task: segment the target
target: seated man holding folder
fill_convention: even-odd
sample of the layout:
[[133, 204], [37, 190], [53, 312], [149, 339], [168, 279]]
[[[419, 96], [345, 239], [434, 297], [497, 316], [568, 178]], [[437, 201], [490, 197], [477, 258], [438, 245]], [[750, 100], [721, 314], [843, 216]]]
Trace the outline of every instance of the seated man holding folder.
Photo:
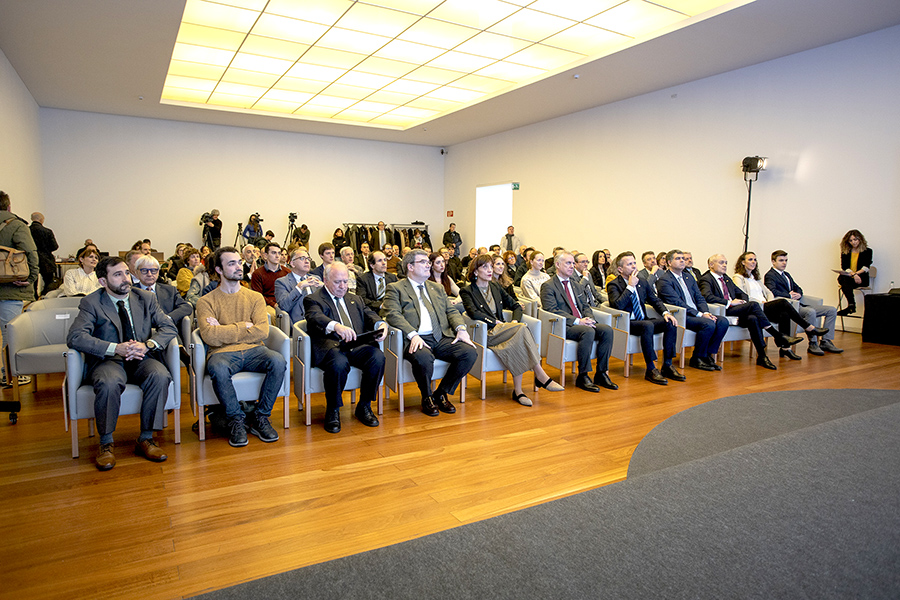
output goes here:
[[359, 368], [362, 372], [361, 392], [355, 413], [360, 422], [369, 427], [377, 427], [380, 423], [371, 409], [371, 403], [376, 397], [378, 386], [384, 373], [385, 358], [377, 343], [387, 333], [387, 325], [382, 323], [378, 333], [369, 341], [357, 340], [363, 333], [373, 331], [380, 318], [372, 309], [368, 308], [360, 297], [347, 293], [349, 274], [346, 264], [336, 261], [324, 268], [324, 286], [304, 298], [304, 305], [308, 331], [312, 344], [312, 365], [323, 370], [327, 408], [324, 429], [330, 433], [338, 433], [341, 427], [339, 410], [342, 405], [342, 395], [351, 367]]

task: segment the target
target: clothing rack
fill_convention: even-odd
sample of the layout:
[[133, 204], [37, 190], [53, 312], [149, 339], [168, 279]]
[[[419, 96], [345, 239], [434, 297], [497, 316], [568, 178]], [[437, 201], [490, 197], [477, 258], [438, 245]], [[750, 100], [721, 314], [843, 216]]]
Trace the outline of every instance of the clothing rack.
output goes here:
[[[427, 223], [385, 223], [385, 229], [390, 233], [391, 237], [392, 243], [398, 245], [406, 245], [402, 243], [398, 243], [398, 240], [403, 239], [407, 231], [417, 229], [421, 232], [426, 243], [433, 248], [429, 233], [429, 227]], [[360, 246], [363, 241], [368, 241], [371, 229], [377, 228], [378, 223], [369, 223], [349, 222], [342, 224], [345, 237], [349, 237], [351, 246], [354, 250], [358, 252]], [[359, 231], [366, 231], [366, 237], [359, 235]]]

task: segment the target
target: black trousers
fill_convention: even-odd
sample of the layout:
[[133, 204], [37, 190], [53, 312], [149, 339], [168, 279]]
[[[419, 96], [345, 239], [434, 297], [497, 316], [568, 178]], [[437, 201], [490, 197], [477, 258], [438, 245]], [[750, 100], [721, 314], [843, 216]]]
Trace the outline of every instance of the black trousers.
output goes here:
[[766, 329], [772, 325], [764, 313], [762, 306], [755, 302], [746, 302], [739, 305], [733, 305], [727, 308], [726, 313], [727, 316], [736, 316], [738, 319], [738, 325], [748, 329], [752, 342], [759, 355], [765, 354], [765, 345], [763, 339], [762, 330]]
[[[404, 341], [404, 357], [411, 362], [412, 370], [416, 381], [423, 398], [429, 396], [441, 394], [453, 395], [459, 383], [469, 372], [477, 359], [477, 352], [474, 347], [462, 342], [453, 343], [455, 338], [442, 336], [439, 340], [432, 335], [420, 336], [430, 348], [424, 347], [413, 353], [409, 352], [409, 340]], [[449, 363], [450, 365], [444, 377], [432, 395], [431, 386], [435, 358]]]
[[810, 326], [810, 323], [803, 319], [797, 311], [786, 298], [779, 298], [774, 300], [766, 302], [763, 306], [764, 312], [769, 320], [778, 324], [779, 331], [788, 336], [791, 321], [797, 323], [804, 330]]
[[654, 349], [654, 334], [663, 333], [664, 356], [663, 362], [664, 366], [670, 365], [676, 353], [677, 326], [662, 318], [635, 320], [630, 321], [630, 334], [641, 337], [641, 347], [647, 370], [655, 368], [656, 353]]
[[126, 369], [124, 361], [108, 359], [100, 363], [91, 371], [90, 376], [95, 394], [94, 409], [97, 430], [100, 435], [113, 433], [116, 427], [121, 405], [121, 396], [127, 383], [139, 385], [143, 393], [140, 415], [141, 431], [161, 430], [163, 426], [164, 409], [168, 393], [169, 384], [172, 380], [168, 370], [162, 362], [148, 355], [143, 360], [137, 361]]
[[861, 283], [857, 285], [852, 276], [842, 275], [838, 275], [838, 282], [844, 296], [847, 300], [849, 306], [855, 306], [856, 302], [854, 292], [855, 289], [868, 285], [868, 273], [860, 274]]
[[368, 405], [376, 398], [378, 386], [383, 376], [385, 367], [385, 356], [377, 346], [362, 345], [345, 352], [341, 351], [338, 347], [328, 351], [323, 359], [316, 367], [322, 369], [324, 373], [323, 377], [328, 411], [343, 406], [342, 393], [345, 387], [351, 367], [356, 367], [362, 371], [359, 406]]
[[716, 354], [728, 330], [729, 325], [726, 318], [719, 316], [715, 316], [715, 320], [711, 320], [703, 317], [686, 316], [686, 328], [696, 333], [696, 337], [692, 357], [703, 357], [712, 356]]
[[592, 327], [583, 325], [574, 325], [566, 328], [566, 339], [577, 341], [577, 351], [578, 371], [579, 375], [589, 375], [591, 371], [591, 353], [593, 341], [597, 340], [597, 371], [602, 372], [608, 371], [614, 333], [612, 328], [606, 325], [598, 323]]

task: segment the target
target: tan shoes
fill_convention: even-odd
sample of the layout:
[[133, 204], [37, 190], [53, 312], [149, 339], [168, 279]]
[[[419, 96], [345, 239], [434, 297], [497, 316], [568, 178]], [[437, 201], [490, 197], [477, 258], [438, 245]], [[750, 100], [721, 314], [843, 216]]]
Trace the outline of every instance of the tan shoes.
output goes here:
[[108, 444], [102, 444], [100, 445], [98, 454], [95, 460], [98, 470], [103, 471], [107, 471], [113, 468], [116, 464], [116, 460], [113, 451], [113, 443]]
[[167, 456], [152, 438], [147, 440], [136, 440], [135, 453], [139, 456], [143, 456], [149, 460], [155, 462], [162, 462], [166, 460]]

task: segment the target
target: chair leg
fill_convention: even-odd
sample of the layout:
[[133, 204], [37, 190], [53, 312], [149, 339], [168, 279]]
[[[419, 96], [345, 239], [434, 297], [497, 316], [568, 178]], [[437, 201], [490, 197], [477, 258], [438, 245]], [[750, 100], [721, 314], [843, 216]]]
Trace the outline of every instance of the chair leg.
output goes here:
[[73, 459], [79, 458], [78, 437], [78, 427], [76, 419], [72, 419], [70, 428], [71, 432], [72, 450], [72, 455]]
[[462, 381], [460, 383], [460, 401], [461, 403], [465, 403], [465, 395], [467, 384], [467, 380], [466, 382], [467, 377], [463, 377]]
[[175, 443], [180, 445], [181, 441], [181, 427], [180, 408], [173, 409], [173, 419], [175, 431]]
[[630, 370], [631, 356], [633, 355], [627, 355], [625, 356], [624, 367], [624, 377], [628, 378], [630, 375]]
[[404, 411], [404, 383], [397, 383], [398, 390], [397, 390], [399, 405], [399, 410], [402, 414]]
[[306, 426], [311, 426], [311, 394], [308, 393], [304, 393], [305, 399], [304, 398], [305, 410], [305, 420]]
[[481, 387], [481, 399], [484, 400], [486, 396], [486, 374], [482, 372]]
[[289, 388], [287, 392], [283, 397], [283, 409], [284, 429], [290, 428], [290, 396], [291, 392]]
[[379, 385], [377, 393], [377, 410], [379, 416], [383, 414], [384, 385]]
[[356, 390], [351, 390], [350, 393], [351, 406], [355, 404], [356, 402]]

